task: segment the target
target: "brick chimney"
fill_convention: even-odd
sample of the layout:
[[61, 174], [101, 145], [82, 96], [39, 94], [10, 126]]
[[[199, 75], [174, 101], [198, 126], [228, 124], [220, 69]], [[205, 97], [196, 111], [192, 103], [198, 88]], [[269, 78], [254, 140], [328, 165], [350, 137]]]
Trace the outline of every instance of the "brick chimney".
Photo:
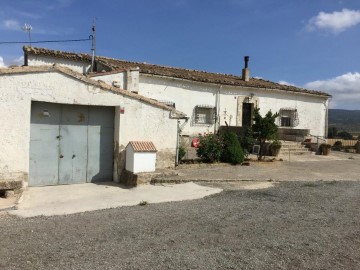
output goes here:
[[242, 79], [245, 81], [249, 81], [250, 77], [250, 71], [248, 67], [249, 57], [250, 56], [246, 56], [244, 57], [245, 65], [245, 66], [243, 70], [242, 71]]

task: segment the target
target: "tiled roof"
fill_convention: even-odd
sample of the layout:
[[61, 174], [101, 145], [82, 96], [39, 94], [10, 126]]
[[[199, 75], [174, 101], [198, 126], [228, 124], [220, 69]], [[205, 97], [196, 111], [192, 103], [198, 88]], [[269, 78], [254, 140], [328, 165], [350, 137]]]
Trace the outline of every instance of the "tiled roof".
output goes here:
[[185, 118], [187, 115], [171, 107], [157, 101], [144, 96], [111, 86], [101, 81], [96, 81], [85, 76], [66, 67], [59, 65], [55, 65], [53, 66], [30, 66], [7, 68], [0, 68], [0, 76], [16, 74], [36, 73], [53, 72], [57, 72], [65, 74], [78, 80], [83, 82], [100, 88], [100, 89], [122, 95], [123, 96], [143, 102], [165, 110], [170, 111], [170, 118]]
[[[97, 56], [95, 61], [105, 68], [105, 72], [108, 72], [116, 70], [122, 70], [136, 67], [140, 67], [140, 73], [159, 76], [170, 77], [194, 81], [208, 83], [235, 86], [257, 88], [268, 90], [277, 90], [290, 92], [294, 92], [318, 96], [331, 97], [329, 94], [321, 91], [309, 90], [293, 86], [285, 85], [261, 79], [252, 78], [248, 81], [244, 81], [241, 76], [208, 72], [202, 71], [171, 67], [138, 62], [133, 62], [110, 58]], [[84, 61], [91, 62], [91, 56], [87, 54], [72, 53], [60, 51], [50, 50], [42, 48], [35, 48], [27, 46], [24, 46], [24, 52], [28, 54], [48, 56], [58, 58], [80, 61]]]
[[149, 141], [130, 141], [129, 144], [133, 148], [134, 152], [157, 152], [157, 150], [153, 142]]

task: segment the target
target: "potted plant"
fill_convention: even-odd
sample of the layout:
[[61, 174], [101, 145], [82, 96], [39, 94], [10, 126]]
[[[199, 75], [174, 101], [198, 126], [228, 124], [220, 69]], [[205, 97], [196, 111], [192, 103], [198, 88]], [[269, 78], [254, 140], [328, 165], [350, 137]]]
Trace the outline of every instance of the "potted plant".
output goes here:
[[342, 147], [342, 142], [340, 141], [336, 141], [333, 146], [332, 149], [336, 151], [341, 151]]
[[279, 153], [282, 145], [281, 141], [280, 141], [276, 139], [277, 140], [275, 140], [271, 143], [269, 147], [270, 155], [273, 156], [277, 156]]
[[324, 144], [321, 144], [319, 148], [320, 154], [325, 155], [329, 155], [331, 147], [331, 145], [326, 143], [322, 143]]

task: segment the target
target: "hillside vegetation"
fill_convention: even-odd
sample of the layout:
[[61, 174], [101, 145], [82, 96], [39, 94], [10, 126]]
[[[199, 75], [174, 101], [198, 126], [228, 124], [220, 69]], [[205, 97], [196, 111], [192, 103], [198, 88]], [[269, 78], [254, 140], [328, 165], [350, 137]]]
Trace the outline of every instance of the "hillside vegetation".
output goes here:
[[343, 130], [347, 131], [351, 133], [359, 133], [360, 131], [360, 110], [353, 110], [333, 109], [329, 109], [329, 127], [333, 127], [334, 126], [338, 128], [338, 130]]

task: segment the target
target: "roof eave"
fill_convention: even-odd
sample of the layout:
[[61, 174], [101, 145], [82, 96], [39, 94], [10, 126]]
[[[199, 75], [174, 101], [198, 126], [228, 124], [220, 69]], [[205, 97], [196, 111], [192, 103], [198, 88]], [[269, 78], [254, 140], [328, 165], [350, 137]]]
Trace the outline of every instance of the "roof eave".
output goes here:
[[61, 66], [56, 64], [52, 66], [28, 66], [8, 68], [0, 68], [0, 76], [7, 75], [21, 74], [34, 73], [59, 72], [81, 81], [88, 84], [99, 87], [103, 90], [108, 91], [125, 96], [136, 99], [140, 101], [162, 109], [166, 110], [170, 112], [170, 118], [177, 119], [183, 119], [187, 115], [183, 113], [174, 109], [174, 108], [141, 95], [130, 92], [126, 90], [120, 89], [112, 86], [102, 81], [97, 81], [87, 77], [66, 67]]
[[146, 72], [142, 72], [140, 69], [140, 73], [144, 74], [145, 75], [153, 76], [163, 78], [175, 79], [178, 80], [191, 82], [204, 83], [214, 85], [224, 85], [234, 87], [248, 88], [272, 91], [285, 92], [293, 94], [297, 94], [314, 96], [331, 98], [332, 96], [331, 95], [324, 92], [319, 91], [319, 93], [316, 92], [318, 91], [314, 91], [313, 93], [310, 93], [314, 90], [309, 90], [303, 89], [303, 91], [302, 92], [300, 87], [299, 89], [298, 87], [299, 91], [295, 91], [283, 89], [264, 87], [259, 86], [243, 85], [231, 84], [223, 82], [209, 82], [198, 80], [194, 80], [177, 77], [173, 76], [169, 76], [156, 74]]

